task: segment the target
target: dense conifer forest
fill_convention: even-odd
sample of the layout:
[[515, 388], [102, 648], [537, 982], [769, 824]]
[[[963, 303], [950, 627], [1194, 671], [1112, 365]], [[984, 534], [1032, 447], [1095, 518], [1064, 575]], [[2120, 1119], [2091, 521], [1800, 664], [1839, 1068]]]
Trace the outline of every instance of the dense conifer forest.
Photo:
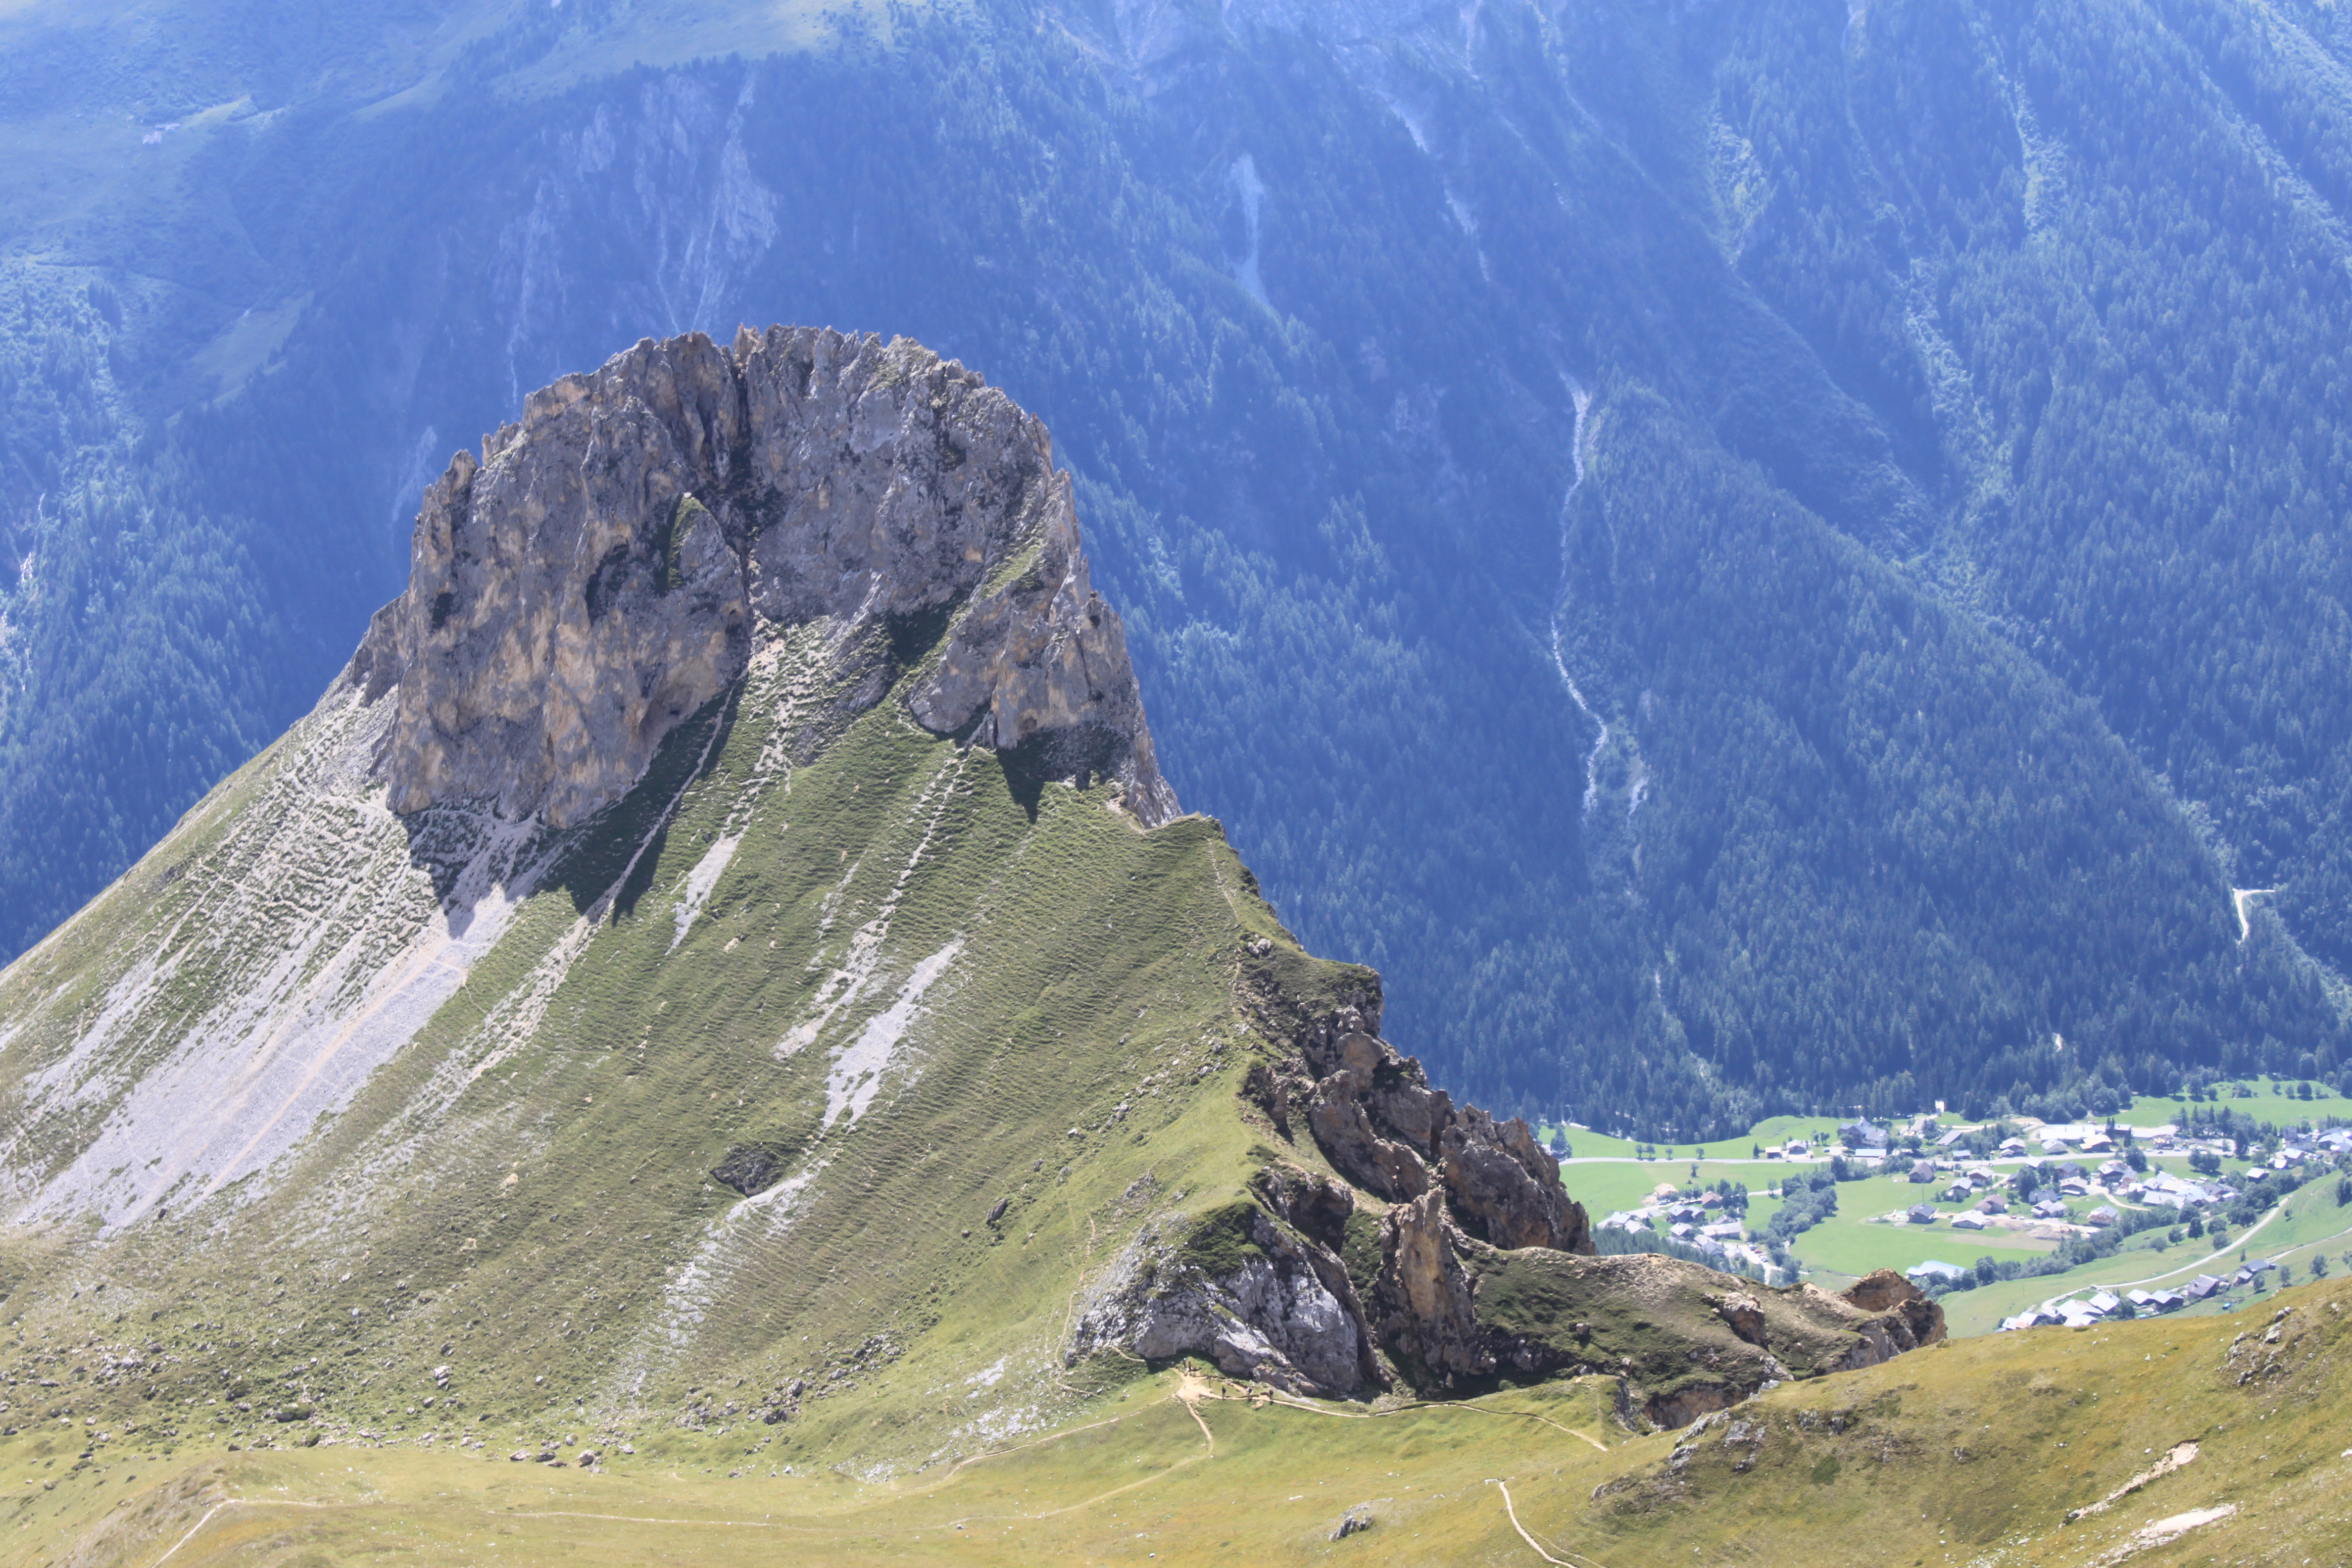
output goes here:
[[2352, 21], [2317, 0], [2252, 8], [2204, 0], [1757, 0], [1333, 10], [1239, 5], [1215, 18], [1018, 1], [862, 15], [819, 49], [679, 55], [617, 4], [515, 8], [494, 26], [369, 1], [335, 16], [173, 9], [141, 47], [35, 6], [0, 21], [0, 118], [42, 155], [0, 174], [1, 947], [34, 943], [312, 700], [403, 577], [418, 490], [532, 387], [649, 334], [789, 320], [916, 337], [979, 368], [1046, 418], [1076, 482], [1099, 584], [1126, 615], [1164, 766], [1187, 806], [1217, 815], [1301, 938], [1386, 975], [1390, 1036], [1478, 1102], [1686, 1140], [1793, 1109], [2094, 1114], [2199, 1069], [2347, 1082], [2344, 973], [2352, 969], [2352, 728], [2345, 517], [2352, 483]]

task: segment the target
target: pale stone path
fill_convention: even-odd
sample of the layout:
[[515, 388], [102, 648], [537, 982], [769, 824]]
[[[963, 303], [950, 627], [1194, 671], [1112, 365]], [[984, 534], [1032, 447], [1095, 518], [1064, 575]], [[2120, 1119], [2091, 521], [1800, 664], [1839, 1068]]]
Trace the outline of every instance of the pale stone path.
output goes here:
[[1580, 1563], [1554, 1556], [1540, 1544], [1518, 1521], [1507, 1484], [1497, 1479], [1494, 1484], [1497, 1486], [1513, 1528], [1532, 1550], [1548, 1563], [1555, 1564], [1559, 1568], [1601, 1568], [1598, 1561], [1583, 1554], [1571, 1552], [1571, 1557], [1580, 1558]]
[[2277, 888], [2252, 889], [2241, 889], [2231, 888], [2232, 904], [2241, 927], [2241, 945], [2251, 937], [2250, 911], [2252, 900], [2270, 895], [2277, 891]]

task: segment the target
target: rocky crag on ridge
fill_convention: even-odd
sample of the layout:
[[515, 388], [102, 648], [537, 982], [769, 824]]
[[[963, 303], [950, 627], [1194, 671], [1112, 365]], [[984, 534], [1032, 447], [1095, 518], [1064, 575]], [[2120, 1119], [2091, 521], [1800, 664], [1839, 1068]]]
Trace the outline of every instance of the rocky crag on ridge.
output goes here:
[[1941, 1309], [1897, 1273], [1880, 1269], [1841, 1296], [1807, 1285], [1772, 1289], [1660, 1255], [1597, 1258], [1587, 1215], [1522, 1120], [1499, 1121], [1431, 1087], [1420, 1064], [1377, 1037], [1382, 1004], [1378, 974], [1357, 966], [1306, 963], [1265, 940], [1245, 960], [1247, 1005], [1268, 1048], [1240, 1086], [1248, 1110], [1293, 1152], [1269, 1160], [1251, 1185], [1250, 1201], [1179, 1235], [1142, 1234], [1096, 1287], [1072, 1336], [1071, 1361], [1108, 1343], [1147, 1357], [1202, 1353], [1229, 1373], [1303, 1394], [1353, 1394], [1402, 1385], [1435, 1397], [1555, 1374], [1616, 1377], [1623, 1413], [1676, 1427], [1780, 1382], [1869, 1366], [1945, 1337]]
[[567, 376], [527, 398], [523, 416], [458, 456], [422, 500], [408, 590], [377, 616], [352, 665], [371, 696], [396, 687], [398, 708], [381, 761], [395, 813], [469, 798], [567, 828], [617, 799], [641, 778], [664, 737], [740, 677], [765, 630], [824, 621], [836, 643], [870, 662], [848, 697], [848, 712], [888, 689], [887, 649], [868, 647], [963, 605], [936, 669], [907, 706], [926, 727], [999, 750], [1026, 748], [1044, 774], [1115, 779], [1136, 818], [1153, 826], [1176, 815], [1176, 799], [1158, 772], [1119, 620], [1090, 585], [1066, 473], [1055, 472], [1046, 428], [975, 374], [912, 346], [781, 326], [719, 346], [699, 334], [639, 344], [593, 373]]

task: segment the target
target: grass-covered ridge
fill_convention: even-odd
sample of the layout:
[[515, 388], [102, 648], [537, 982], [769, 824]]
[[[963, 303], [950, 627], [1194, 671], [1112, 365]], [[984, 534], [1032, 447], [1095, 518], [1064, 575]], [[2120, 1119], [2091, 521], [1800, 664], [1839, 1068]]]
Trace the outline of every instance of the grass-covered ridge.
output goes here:
[[[396, 1543], [432, 1556], [670, 1562], [823, 1559], [1280, 1561], [1349, 1549], [1402, 1562], [1522, 1560], [1529, 1537], [1614, 1568], [1700, 1547], [1769, 1562], [1858, 1529], [1927, 1563], [1930, 1536], [2044, 1562], [2160, 1516], [2136, 1504], [2088, 1532], [2052, 1521], [2127, 1479], [2136, 1434], [2196, 1412], [2233, 1500], [2255, 1495], [2220, 1401], [2293, 1394], [2299, 1414], [2332, 1389], [2336, 1295], [2325, 1292], [2242, 1390], [2216, 1322], [2153, 1321], [2079, 1336], [2008, 1336], [1782, 1386], [1676, 1440], [1644, 1433], [1616, 1377], [1560, 1377], [1451, 1405], [1279, 1400], [1191, 1365], [1063, 1355], [1081, 1290], [1147, 1226], [1175, 1241], [1178, 1266], [1221, 1275], [1254, 1247], [1252, 1181], [1278, 1160], [1321, 1165], [1310, 1138], [1281, 1141], [1239, 1091], [1303, 1017], [1379, 1010], [1379, 976], [1301, 952], [1208, 818], [1143, 832], [1101, 792], [1009, 778], [995, 757], [919, 731], [895, 696], [848, 717], [833, 650], [810, 628], [765, 645], [740, 684], [678, 729], [632, 795], [570, 834], [501, 833], [454, 807], [401, 824], [348, 760], [374, 732], [350, 687], [221, 790], [81, 918], [0, 977], [8, 1123], [47, 1141], [9, 1153], [17, 1199], [63, 1193], [0, 1252], [0, 1563], [73, 1548], [84, 1563], [224, 1562], [259, 1548], [331, 1563]], [[232, 1041], [262, 1085], [294, 1057], [332, 1078], [373, 1012], [362, 965], [445, 975], [430, 1018], [256, 1164], [157, 1132], [156, 1172], [86, 1168], [123, 1103], [246, 998], [265, 1026]], [[1488, 1257], [1476, 1287], [1486, 1316], [1515, 1332], [1603, 1345], [1654, 1395], [1710, 1357], [1740, 1356], [1736, 1304], [1635, 1288], [1657, 1259], [1580, 1260], [1534, 1250]], [[1843, 1348], [1766, 1295], [1773, 1350], [1801, 1379]], [[2291, 1533], [2327, 1527], [2311, 1474], [2260, 1496]], [[1360, 1285], [1381, 1247], [1360, 1208], [1340, 1249]], [[2173, 1379], [2130, 1359], [2190, 1345]], [[1340, 1516], [1361, 1507], [1374, 1532], [1332, 1542]], [[324, 1036], [266, 1011], [295, 997]], [[2123, 1426], [2099, 1398], [2145, 1405]]]
[[[772, 1468], [845, 1461], [886, 1472], [1038, 1428], [1078, 1406], [1106, 1373], [1059, 1365], [1072, 1293], [1140, 1227], [1234, 1204], [1259, 1163], [1234, 1097], [1252, 1041], [1232, 990], [1244, 942], [1282, 934], [1213, 822], [1195, 816], [1144, 833], [1101, 792], [1048, 784], [1027, 805], [993, 755], [919, 731], [894, 696], [840, 728], [826, 650], [812, 631], [764, 652], [739, 689], [677, 731], [635, 792], [577, 831], [492, 849], [503, 885], [457, 879], [454, 913], [410, 857], [497, 837], [457, 813], [404, 827], [383, 810], [381, 788], [321, 784], [368, 716], [349, 689], [220, 789], [69, 927], [0, 977], [8, 1179], [46, 1217], [0, 1237], [5, 1366], [130, 1440], [173, 1451], [320, 1434], [499, 1452], [561, 1433], [646, 1445], [666, 1433], [736, 1433]], [[113, 1196], [139, 1174], [77, 1164], [203, 1021], [244, 1005], [268, 1026], [240, 1047], [268, 1077], [287, 998], [341, 1017], [369, 964], [462, 967], [427, 1022], [378, 1063], [297, 1039], [310, 1078], [359, 1073], [337, 1100], [289, 1093], [278, 1118], [244, 1110], [236, 1127], [286, 1146], [206, 1197], [209, 1144], [177, 1184], [166, 1159], [145, 1202]], [[335, 853], [307, 860], [288, 847], [329, 819]], [[758, 1181], [726, 1184], [748, 1152], [768, 1162]], [[297, 1401], [318, 1414], [300, 1424], [267, 1418]], [[109, 1052], [77, 1046], [111, 1016]]]

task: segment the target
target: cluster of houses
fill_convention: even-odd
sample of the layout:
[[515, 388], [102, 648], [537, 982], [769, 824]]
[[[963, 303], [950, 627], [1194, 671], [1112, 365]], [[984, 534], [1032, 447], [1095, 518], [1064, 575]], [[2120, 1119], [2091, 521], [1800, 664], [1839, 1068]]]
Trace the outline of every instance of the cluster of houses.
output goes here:
[[[1966, 1156], [1956, 1149], [1971, 1129], [1955, 1128], [1939, 1134], [1925, 1156], [1911, 1156], [1893, 1149], [1886, 1128], [1857, 1121], [1842, 1125], [1838, 1134], [1846, 1157], [1866, 1163], [1885, 1162], [1898, 1168], [1907, 1160], [1915, 1180], [1934, 1180], [1937, 1173], [1952, 1170]], [[2078, 1156], [2116, 1156], [2120, 1147], [2116, 1134], [2097, 1125], [2043, 1124], [2002, 1142], [1990, 1158], [2003, 1162]], [[2292, 1137], [2268, 1162], [2272, 1169], [2284, 1169], [2305, 1161], [2352, 1152], [2352, 1128]], [[2169, 1125], [2135, 1130], [2131, 1132], [2155, 1152], [2176, 1153], [2204, 1150], [2221, 1154], [2231, 1152], [2227, 1139], [2193, 1137]], [[1790, 1153], [1803, 1152], [1802, 1144], [1791, 1144]]]
[[2263, 1275], [2278, 1268], [2274, 1260], [2254, 1259], [2244, 1263], [2235, 1273], [2224, 1279], [2209, 1275], [2200, 1275], [2186, 1288], [2192, 1300], [2203, 1300], [2229, 1289], [2241, 1288], [2252, 1284]]
[[2352, 1128], [2333, 1128], [2311, 1136], [2300, 1136], [2290, 1139], [2272, 1159], [2271, 1165], [2279, 1169], [2316, 1157], [2331, 1157], [2352, 1153]]
[[1659, 1184], [1650, 1199], [1630, 1210], [1611, 1213], [1600, 1226], [1642, 1235], [1656, 1235], [1662, 1227], [1665, 1235], [1690, 1246], [1720, 1267], [1740, 1264], [1768, 1270], [1773, 1267], [1769, 1253], [1750, 1238], [1741, 1220], [1725, 1212], [1723, 1194], [1711, 1190], [1685, 1198], [1672, 1183]]
[[[2108, 1194], [2139, 1201], [2144, 1187], [2123, 1161], [2110, 1160], [2092, 1170], [2074, 1161], [2039, 1156], [2026, 1159], [2017, 1171], [2003, 1175], [1984, 1163], [1959, 1169], [1948, 1163], [1916, 1162], [1908, 1175], [1916, 1184], [1947, 1184], [1936, 1189], [1934, 1200], [1914, 1204], [1902, 1217], [1909, 1224], [1934, 1225], [1942, 1217], [1935, 1201], [1972, 1205], [1949, 1220], [1953, 1229], [1979, 1231], [1993, 1228], [2014, 1210], [2018, 1219], [2070, 1222], [2074, 1214], [2066, 1200]], [[2116, 1208], [2103, 1204], [2083, 1217], [2085, 1224], [2096, 1227], [2114, 1224], [2119, 1215]]]
[[[2044, 1124], [2003, 1142], [1989, 1158], [1976, 1158], [1958, 1147], [1969, 1129], [1945, 1131], [1917, 1155], [1896, 1149], [1887, 1127], [1858, 1120], [1838, 1128], [1843, 1155], [1934, 1189], [1934, 1201], [1921, 1201], [1888, 1219], [1933, 1226], [1945, 1217], [1936, 1203], [1968, 1205], [1948, 1222], [1955, 1231], [1980, 1231], [2038, 1222], [2098, 1228], [2117, 1224], [2121, 1212], [2105, 1201], [2080, 1215], [2070, 1200], [2104, 1199], [2172, 1208], [2183, 1214], [2228, 1206], [2250, 1185], [2305, 1162], [2352, 1155], [2352, 1128], [2293, 1137], [2268, 1160], [2227, 1181], [2218, 1174], [2218, 1161], [2202, 1161], [2207, 1174], [2193, 1180], [2159, 1169], [2137, 1171], [2118, 1153], [2117, 1135], [2100, 1126]], [[1771, 1276], [1771, 1258], [1712, 1192], [1685, 1196], [1672, 1184], [1661, 1184], [1647, 1201], [1603, 1218], [1601, 1226], [1654, 1237], [1661, 1230], [1721, 1267], [1748, 1266]], [[2002, 1330], [2056, 1325], [2080, 1326], [2117, 1318], [2169, 1312], [2253, 1281], [2277, 1265], [2255, 1259], [2227, 1277], [2201, 1275], [2181, 1289], [2060, 1297], [2003, 1321]], [[2130, 1134], [2152, 1153], [2231, 1153], [2226, 1140], [2190, 1137], [2169, 1126], [2136, 1130]], [[1932, 1258], [1906, 1271], [1922, 1287], [1960, 1284], [1972, 1271]], [[1763, 1152], [1768, 1160], [1822, 1158], [1812, 1144], [1800, 1138]], [[1924, 1141], [1935, 1129], [1924, 1117], [1913, 1128]]]
[[2001, 1332], [2048, 1326], [2085, 1327], [2099, 1322], [2175, 1311], [2188, 1305], [2194, 1297], [2182, 1291], [2133, 1289], [2122, 1297], [2102, 1288], [2084, 1297], [2054, 1299], [2001, 1321]]
[[[2195, 1181], [2159, 1169], [2137, 1173], [2126, 1160], [2113, 1156], [2113, 1138], [2098, 1127], [2051, 1125], [2001, 1142], [1991, 1160], [2017, 1163], [2007, 1174], [1996, 1172], [1990, 1161], [1971, 1161], [1951, 1155], [1909, 1158], [1908, 1181], [1935, 1187], [1934, 1200], [1916, 1203], [1900, 1216], [1906, 1223], [1933, 1226], [1941, 1217], [1935, 1202], [1972, 1205], [1949, 1222], [1954, 1229], [1979, 1231], [2000, 1226], [2001, 1216], [2102, 1227], [2117, 1222], [2119, 1211], [2105, 1203], [2078, 1216], [2068, 1200], [2105, 1197], [2188, 1211], [2227, 1206], [2240, 1196], [2244, 1187], [2303, 1162], [2352, 1152], [2352, 1130], [2339, 1129], [2290, 1142], [2267, 1162], [2228, 1182], [2216, 1175]], [[2228, 1145], [2219, 1141], [2184, 1139], [2169, 1126], [2147, 1130], [2146, 1142], [2155, 1153], [2227, 1152]], [[1866, 1138], [1861, 1123], [1845, 1130], [1853, 1139]], [[1947, 1132], [1937, 1143], [1949, 1147], [1957, 1136]], [[1868, 1128], [1884, 1141], [1885, 1130]]]
[[[2003, 1321], [2000, 1326], [2001, 1332], [2046, 1326], [2083, 1327], [2105, 1321], [2167, 1313], [2251, 1284], [2279, 1267], [2270, 1259], [2252, 1259], [2227, 1277], [2201, 1273], [2179, 1289], [2134, 1289], [2120, 1297], [2102, 1288], [2085, 1297], [2056, 1298]], [[1923, 1286], [1956, 1279], [1961, 1272], [1948, 1265], [1925, 1265], [1907, 1272]], [[1937, 1268], [1949, 1273], [1922, 1272]]]

